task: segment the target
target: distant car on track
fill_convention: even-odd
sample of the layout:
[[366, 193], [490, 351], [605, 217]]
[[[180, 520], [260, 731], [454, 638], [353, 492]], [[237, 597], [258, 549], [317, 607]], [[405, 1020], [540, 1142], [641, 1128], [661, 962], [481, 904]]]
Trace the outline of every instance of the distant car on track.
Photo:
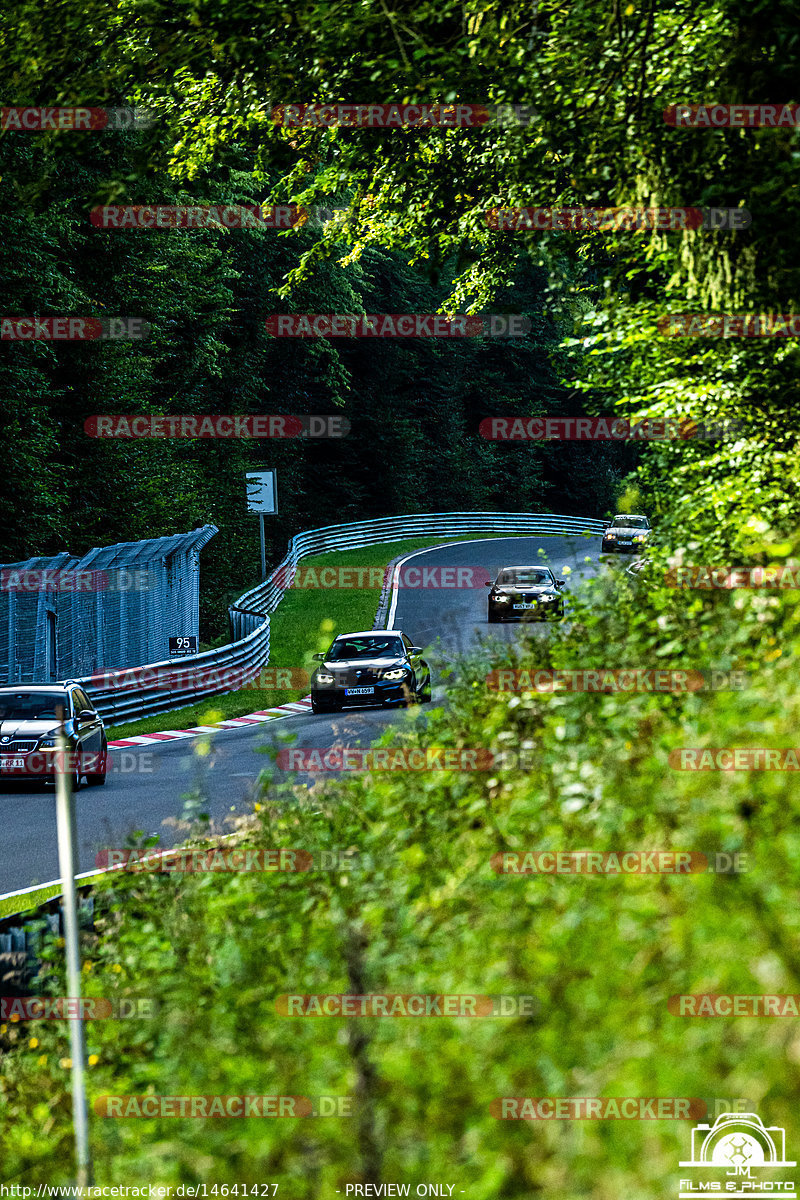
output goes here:
[[421, 656], [422, 652], [401, 630], [371, 630], [340, 635], [336, 637], [327, 652], [313, 655], [321, 664], [312, 675], [310, 695], [313, 713], [340, 711], [346, 705], [354, 705], [426, 703], [431, 700], [431, 677], [429, 665]]
[[537, 620], [558, 619], [564, 616], [564, 597], [562, 591], [567, 581], [556, 579], [550, 569], [542, 566], [506, 566], [500, 571], [494, 584], [486, 584], [490, 589], [488, 600], [488, 623], [497, 623], [507, 620]]
[[59, 709], [63, 712], [69, 769], [74, 790], [84, 776], [89, 785], [102, 785], [106, 782], [107, 762], [107, 740], [103, 721], [83, 689], [77, 684], [69, 682], [39, 685], [31, 684], [0, 687], [0, 782], [7, 779], [52, 782], [55, 777], [56, 734], [58, 729]]
[[608, 526], [603, 534], [601, 552], [605, 553], [619, 551], [635, 553], [643, 550], [651, 534], [651, 525], [648, 517], [644, 515], [628, 514], [618, 514]]

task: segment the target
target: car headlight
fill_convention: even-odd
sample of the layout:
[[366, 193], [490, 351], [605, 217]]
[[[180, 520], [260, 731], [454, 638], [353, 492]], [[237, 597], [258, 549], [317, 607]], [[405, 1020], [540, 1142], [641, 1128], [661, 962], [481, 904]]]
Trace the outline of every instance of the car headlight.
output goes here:
[[545, 594], [540, 597], [541, 601], [545, 603], [551, 603], [555, 602], [558, 598], [558, 596], [554, 594]]
[[639, 542], [644, 541], [646, 535], [642, 534], [640, 535], [636, 535], [633, 540]]
[[383, 672], [382, 678], [389, 681], [393, 681], [402, 680], [407, 674], [407, 670], [404, 668], [395, 668]]
[[612, 532], [607, 532], [605, 535], [606, 540], [612, 540], [616, 538], [616, 533]]
[[511, 597], [507, 594], [498, 593], [494, 597], [494, 601], [500, 603], [509, 601]]
[[316, 676], [315, 682], [326, 685], [327, 684], [331, 684], [335, 682], [335, 678], [332, 674], [324, 672], [318, 672]]
[[55, 748], [56, 744], [56, 740], [54, 736], [48, 736], [39, 740], [39, 749], [48, 748]]

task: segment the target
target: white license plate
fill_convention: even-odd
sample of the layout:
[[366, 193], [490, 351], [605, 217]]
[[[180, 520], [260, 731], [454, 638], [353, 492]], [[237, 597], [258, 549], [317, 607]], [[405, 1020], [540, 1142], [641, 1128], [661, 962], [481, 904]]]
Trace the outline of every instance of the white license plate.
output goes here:
[[525, 602], [523, 603], [515, 603], [512, 607], [516, 610], [526, 609], [529, 610], [535, 608], [536, 606], [535, 602]]
[[8, 770], [17, 769], [24, 769], [25, 765], [25, 759], [20, 757], [16, 758], [4, 758], [0, 759], [0, 769]]
[[619, 542], [620, 545], [631, 545], [632, 543], [631, 539], [620, 539]]
[[345, 688], [345, 696], [364, 695], [369, 695], [374, 694], [375, 689], [373, 685], [368, 687], [363, 687]]

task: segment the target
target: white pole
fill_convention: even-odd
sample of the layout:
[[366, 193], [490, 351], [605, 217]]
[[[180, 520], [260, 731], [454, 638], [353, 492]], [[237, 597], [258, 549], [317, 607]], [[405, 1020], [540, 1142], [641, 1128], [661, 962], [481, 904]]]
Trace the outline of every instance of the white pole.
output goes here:
[[[70, 1000], [80, 1001], [81, 987], [77, 897], [75, 882], [77, 871], [75, 801], [72, 788], [62, 711], [57, 738], [56, 773], [56, 806], [59, 864], [62, 888], [67, 979], [67, 992]], [[76, 1149], [77, 1185], [84, 1188], [91, 1182], [92, 1170], [89, 1147], [85, 1067], [85, 1045], [83, 1021], [78, 1017], [69, 1019], [73, 1121]]]

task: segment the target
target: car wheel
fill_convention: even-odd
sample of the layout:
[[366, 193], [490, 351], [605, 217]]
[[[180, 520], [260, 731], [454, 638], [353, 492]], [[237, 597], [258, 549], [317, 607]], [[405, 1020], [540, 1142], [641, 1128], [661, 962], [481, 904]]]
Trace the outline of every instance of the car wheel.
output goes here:
[[488, 615], [488, 623], [500, 623], [502, 619], [498, 613], [489, 610]]
[[107, 747], [105, 747], [96, 758], [93, 765], [99, 768], [96, 772], [86, 772], [86, 783], [90, 786], [101, 786], [106, 783], [107, 773]]

